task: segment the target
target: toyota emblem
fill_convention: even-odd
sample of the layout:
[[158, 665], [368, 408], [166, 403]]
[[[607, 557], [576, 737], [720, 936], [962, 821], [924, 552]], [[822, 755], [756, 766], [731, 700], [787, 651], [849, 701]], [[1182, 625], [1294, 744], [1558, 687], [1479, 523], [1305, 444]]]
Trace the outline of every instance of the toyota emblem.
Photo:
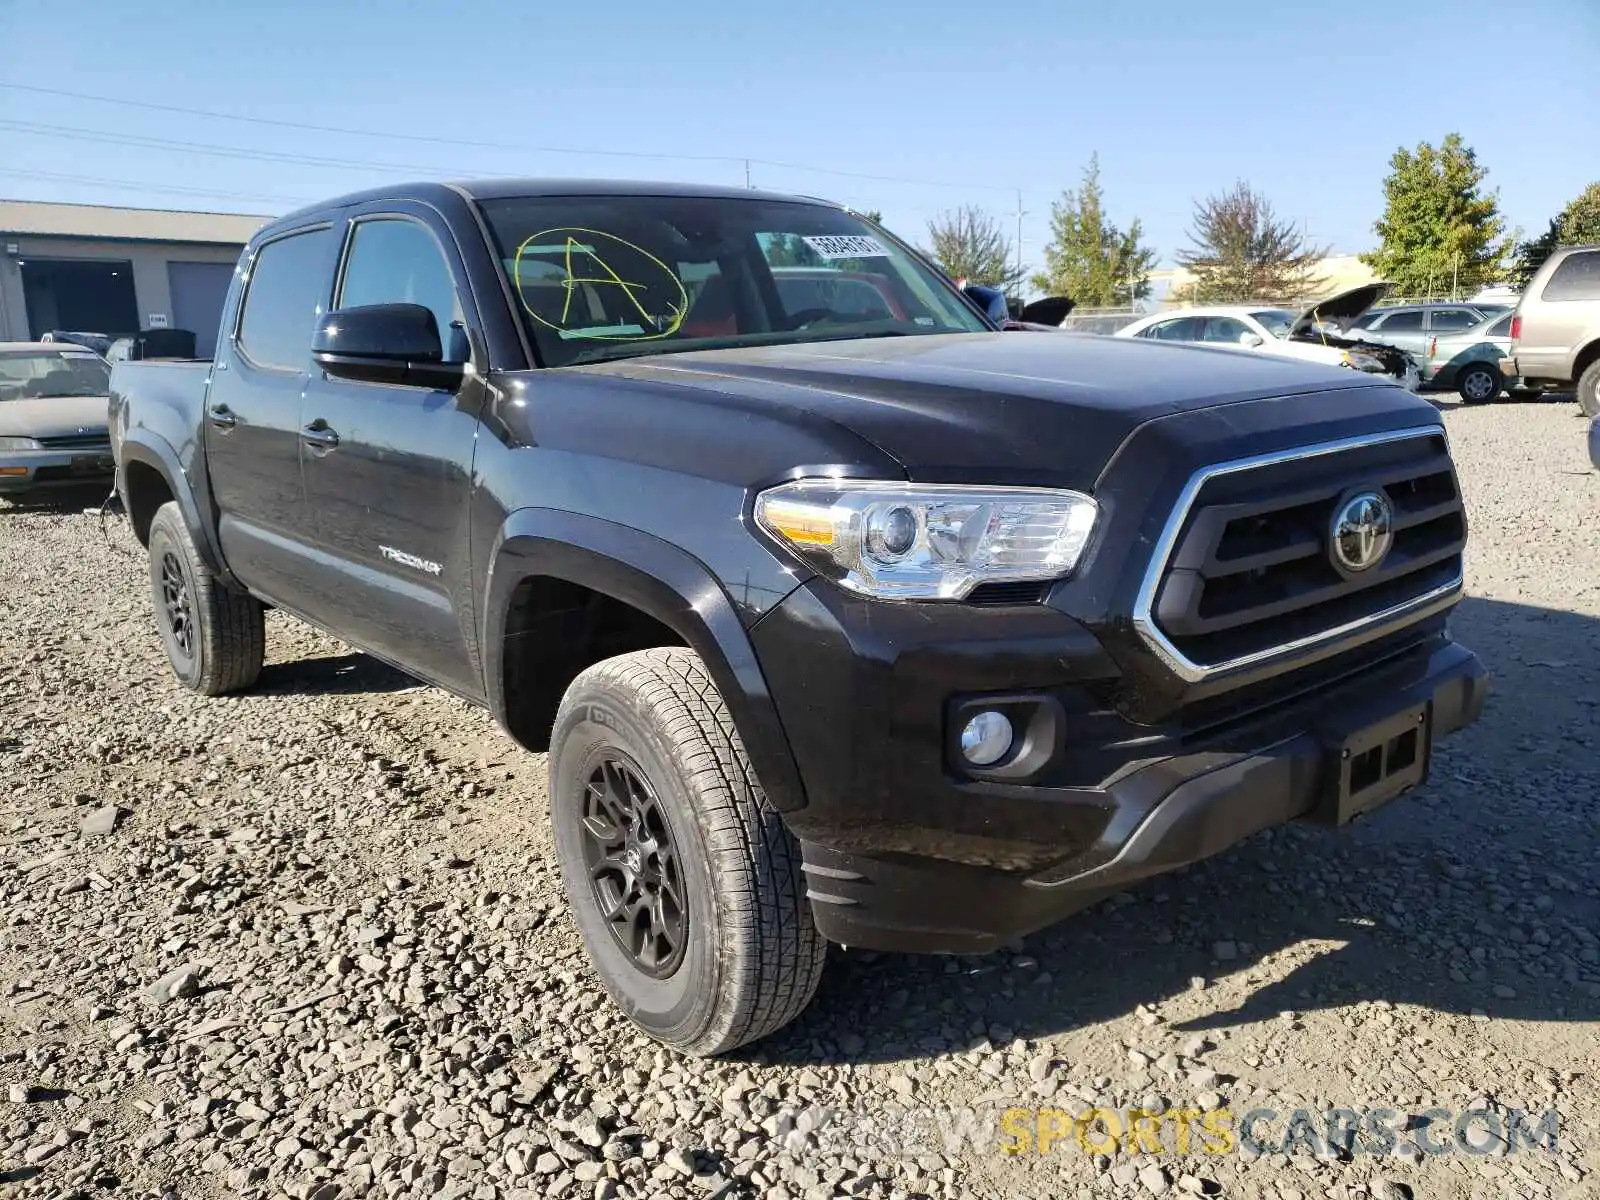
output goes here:
[[1351, 495], [1338, 506], [1330, 526], [1329, 549], [1335, 566], [1348, 574], [1357, 574], [1370, 570], [1382, 562], [1390, 549], [1393, 538], [1393, 511], [1389, 499], [1381, 492], [1368, 490]]

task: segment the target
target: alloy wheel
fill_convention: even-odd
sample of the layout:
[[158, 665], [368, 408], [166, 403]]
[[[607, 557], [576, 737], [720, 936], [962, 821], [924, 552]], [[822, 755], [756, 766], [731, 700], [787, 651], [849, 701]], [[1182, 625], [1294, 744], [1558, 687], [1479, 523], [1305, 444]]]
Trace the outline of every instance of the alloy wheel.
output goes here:
[[600, 762], [587, 780], [582, 814], [583, 850], [591, 887], [601, 915], [619, 945], [639, 971], [656, 978], [667, 978], [680, 965], [688, 942], [688, 911], [679, 857], [664, 810], [644, 774], [634, 765], [613, 754]]
[[1461, 382], [1461, 388], [1467, 399], [1473, 401], [1485, 401], [1493, 398], [1497, 391], [1495, 378], [1487, 371], [1476, 370], [1466, 373]]
[[185, 659], [193, 659], [195, 633], [190, 590], [186, 576], [175, 553], [168, 551], [162, 556], [161, 571], [161, 585], [164, 616], [176, 647]]

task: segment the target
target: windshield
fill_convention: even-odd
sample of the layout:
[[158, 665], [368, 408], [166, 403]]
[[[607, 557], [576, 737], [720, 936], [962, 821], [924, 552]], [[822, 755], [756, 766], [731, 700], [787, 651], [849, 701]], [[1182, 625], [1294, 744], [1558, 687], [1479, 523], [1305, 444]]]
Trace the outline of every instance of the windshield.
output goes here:
[[814, 204], [760, 199], [616, 195], [488, 200], [481, 205], [523, 321], [544, 366], [576, 365], [640, 354], [867, 337], [985, 331], [987, 326], [949, 285], [894, 241], [845, 211]]
[[0, 354], [0, 401], [37, 398], [106, 395], [109, 389], [109, 368], [105, 361], [91, 352], [57, 354], [40, 352], [33, 354]]
[[1287, 337], [1296, 319], [1296, 314], [1283, 310], [1259, 310], [1251, 312], [1251, 317], [1261, 324], [1272, 336], [1282, 339]]

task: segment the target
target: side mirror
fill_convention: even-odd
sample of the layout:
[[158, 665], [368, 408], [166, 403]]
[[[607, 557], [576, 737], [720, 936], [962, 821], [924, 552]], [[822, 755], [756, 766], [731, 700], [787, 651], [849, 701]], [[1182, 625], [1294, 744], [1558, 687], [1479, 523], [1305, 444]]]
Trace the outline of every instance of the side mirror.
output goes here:
[[1259, 335], [1250, 331], [1245, 331], [1238, 336], [1239, 344], [1247, 348], [1254, 349], [1264, 344], [1264, 339]]
[[421, 305], [398, 303], [355, 307], [331, 312], [320, 318], [313, 337], [313, 357], [318, 366], [333, 376], [361, 381], [457, 391], [465, 375], [464, 363], [445, 363], [439, 328], [431, 310]]
[[995, 324], [1003, 324], [1011, 314], [1003, 291], [982, 285], [968, 284], [962, 289], [963, 293], [979, 307]]

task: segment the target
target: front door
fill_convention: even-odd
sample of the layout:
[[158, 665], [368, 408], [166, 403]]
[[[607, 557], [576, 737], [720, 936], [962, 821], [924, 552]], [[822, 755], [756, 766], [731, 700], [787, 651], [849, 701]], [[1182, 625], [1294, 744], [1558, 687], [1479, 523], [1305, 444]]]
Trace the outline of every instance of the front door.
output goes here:
[[204, 417], [206, 455], [213, 498], [220, 515], [218, 533], [224, 558], [235, 575], [252, 590], [291, 610], [309, 610], [305, 549], [302, 543], [307, 520], [300, 461], [300, 404], [311, 366], [311, 340], [316, 321], [329, 294], [337, 242], [334, 232], [325, 225], [293, 232], [262, 244], [244, 265], [243, 297], [236, 320], [215, 358]]
[[[429, 388], [349, 381], [316, 371], [309, 382], [301, 409], [303, 464], [311, 533], [327, 592], [317, 606], [330, 628], [378, 655], [413, 665], [428, 678], [476, 698], [483, 692], [477, 663], [469, 538], [469, 493], [482, 373], [473, 372], [459, 395]], [[422, 206], [390, 205], [379, 211], [359, 211], [350, 221], [334, 302], [335, 310], [382, 303], [416, 303], [433, 311], [448, 361], [470, 361], [474, 316], [458, 280], [465, 277], [449, 235]]]

